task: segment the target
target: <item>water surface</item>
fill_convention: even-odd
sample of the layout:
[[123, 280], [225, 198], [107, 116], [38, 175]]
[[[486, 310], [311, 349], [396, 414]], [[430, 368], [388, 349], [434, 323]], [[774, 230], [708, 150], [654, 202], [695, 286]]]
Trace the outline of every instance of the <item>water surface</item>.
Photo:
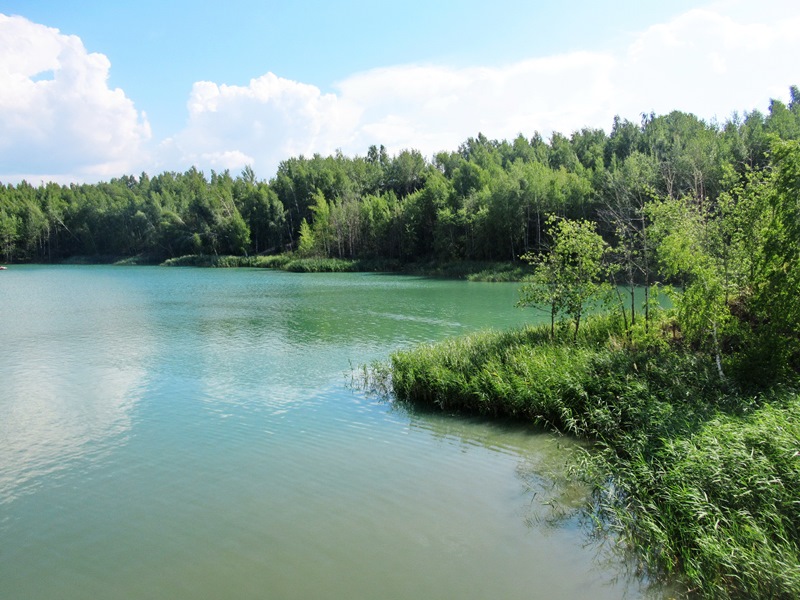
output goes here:
[[399, 598], [635, 598], [643, 595], [636, 582], [624, 576], [624, 566], [592, 546], [576, 518], [555, 520], [547, 501], [580, 502], [580, 488], [552, 484], [570, 449], [570, 442], [517, 425], [406, 411], [348, 388], [349, 367], [384, 358], [395, 349], [479, 329], [508, 327], [538, 318], [535, 312], [514, 309], [517, 285], [469, 283], [373, 274], [292, 274], [272, 271], [14, 265], [0, 279], [0, 598]]

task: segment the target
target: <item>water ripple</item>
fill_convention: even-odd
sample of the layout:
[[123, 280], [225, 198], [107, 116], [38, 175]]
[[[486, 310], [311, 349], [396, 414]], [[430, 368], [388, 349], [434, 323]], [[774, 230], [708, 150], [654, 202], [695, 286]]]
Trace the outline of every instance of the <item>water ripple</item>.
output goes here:
[[0, 518], [0, 598], [238, 598], [391, 597], [528, 598], [532, 592], [552, 598], [641, 596], [629, 583], [607, 584], [608, 569], [599, 572], [576, 527], [538, 527], [547, 515], [533, 498], [553, 482], [566, 442], [516, 426], [402, 410], [346, 389], [343, 375], [351, 366], [385, 358], [392, 349], [477, 329], [522, 323], [529, 317], [514, 308], [516, 286], [470, 284], [378, 275], [299, 275], [263, 271], [88, 267], [82, 268], [22, 266], [0, 281], [0, 301], [11, 318], [0, 322]]

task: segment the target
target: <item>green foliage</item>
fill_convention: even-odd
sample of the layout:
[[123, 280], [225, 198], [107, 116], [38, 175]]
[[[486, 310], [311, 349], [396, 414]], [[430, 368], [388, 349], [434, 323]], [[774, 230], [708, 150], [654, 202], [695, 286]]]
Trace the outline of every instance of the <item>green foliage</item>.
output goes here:
[[757, 270], [757, 278], [754, 284], [753, 309], [764, 323], [764, 333], [779, 343], [771, 345], [781, 352], [774, 357], [795, 371], [800, 371], [800, 341], [797, 334], [800, 329], [800, 241], [800, 143], [796, 141], [778, 142], [773, 146], [772, 159], [775, 165], [774, 186], [769, 197], [769, 218], [764, 236], [765, 241]]
[[721, 338], [731, 317], [724, 273], [718, 266], [719, 258], [715, 251], [709, 217], [701, 205], [685, 197], [677, 198], [667, 198], [649, 205], [646, 210], [652, 221], [649, 231], [655, 246], [662, 273], [669, 278], [683, 282], [683, 291], [674, 293], [673, 300], [678, 310], [678, 318], [683, 332], [687, 339], [700, 347], [713, 348], [720, 376], [724, 376], [721, 361]]
[[571, 318], [575, 328], [573, 335], [577, 336], [582, 316], [589, 301], [598, 297], [606, 288], [602, 281], [606, 270], [603, 260], [608, 250], [608, 245], [596, 232], [596, 224], [585, 221], [573, 221], [551, 217], [548, 222], [552, 244], [547, 254], [535, 256], [527, 255], [523, 257], [534, 265], [534, 274], [520, 291], [519, 306], [542, 305], [549, 307], [551, 319], [551, 336], [553, 335], [555, 319], [562, 313]]
[[311, 256], [315, 252], [317, 244], [315, 235], [305, 219], [303, 219], [300, 224], [298, 248], [298, 253], [302, 256], [306, 257]]

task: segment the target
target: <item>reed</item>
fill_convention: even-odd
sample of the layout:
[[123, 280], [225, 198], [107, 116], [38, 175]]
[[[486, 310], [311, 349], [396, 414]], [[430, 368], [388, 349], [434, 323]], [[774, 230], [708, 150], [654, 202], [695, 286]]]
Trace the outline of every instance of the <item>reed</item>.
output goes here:
[[329, 258], [297, 258], [291, 260], [282, 266], [281, 268], [287, 271], [301, 273], [314, 273], [327, 272], [331, 273], [340, 272], [352, 272], [357, 270], [356, 266], [357, 262], [353, 260]]
[[614, 460], [615, 496], [605, 500], [602, 507], [612, 515], [631, 545], [642, 549], [640, 556], [646, 571], [655, 574], [680, 573], [699, 595], [718, 598], [800, 598], [800, 519], [800, 423], [800, 401], [796, 396], [780, 404], [767, 404], [744, 416], [718, 414], [704, 423], [693, 434], [663, 439], [650, 458], [640, 454], [626, 461]]

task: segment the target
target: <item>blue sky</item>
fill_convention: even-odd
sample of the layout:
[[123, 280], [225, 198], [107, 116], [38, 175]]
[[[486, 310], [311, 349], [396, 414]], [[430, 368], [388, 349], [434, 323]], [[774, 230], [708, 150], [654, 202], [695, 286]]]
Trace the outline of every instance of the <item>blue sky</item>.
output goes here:
[[230, 168], [234, 172], [251, 163], [260, 178], [271, 178], [279, 161], [292, 155], [341, 150], [348, 154], [364, 154], [371, 143], [384, 144], [393, 152], [412, 146], [427, 155], [450, 149], [480, 131], [495, 139], [557, 131], [568, 134], [585, 126], [609, 128], [615, 114], [638, 121], [640, 113], [680, 109], [723, 122], [735, 111], [766, 110], [771, 97], [787, 99], [789, 85], [800, 83], [800, 66], [793, 57], [800, 55], [800, 8], [780, 0], [754, 10], [752, 3], [734, 0], [714, 2], [538, 2], [513, 0], [442, 2], [412, 1], [385, 3], [364, 0], [272, 2], [229, 0], [225, 2], [66, 2], [0, 1], [0, 128], [0, 181], [91, 181], [139, 171], [183, 170], [193, 164], [205, 170]]

